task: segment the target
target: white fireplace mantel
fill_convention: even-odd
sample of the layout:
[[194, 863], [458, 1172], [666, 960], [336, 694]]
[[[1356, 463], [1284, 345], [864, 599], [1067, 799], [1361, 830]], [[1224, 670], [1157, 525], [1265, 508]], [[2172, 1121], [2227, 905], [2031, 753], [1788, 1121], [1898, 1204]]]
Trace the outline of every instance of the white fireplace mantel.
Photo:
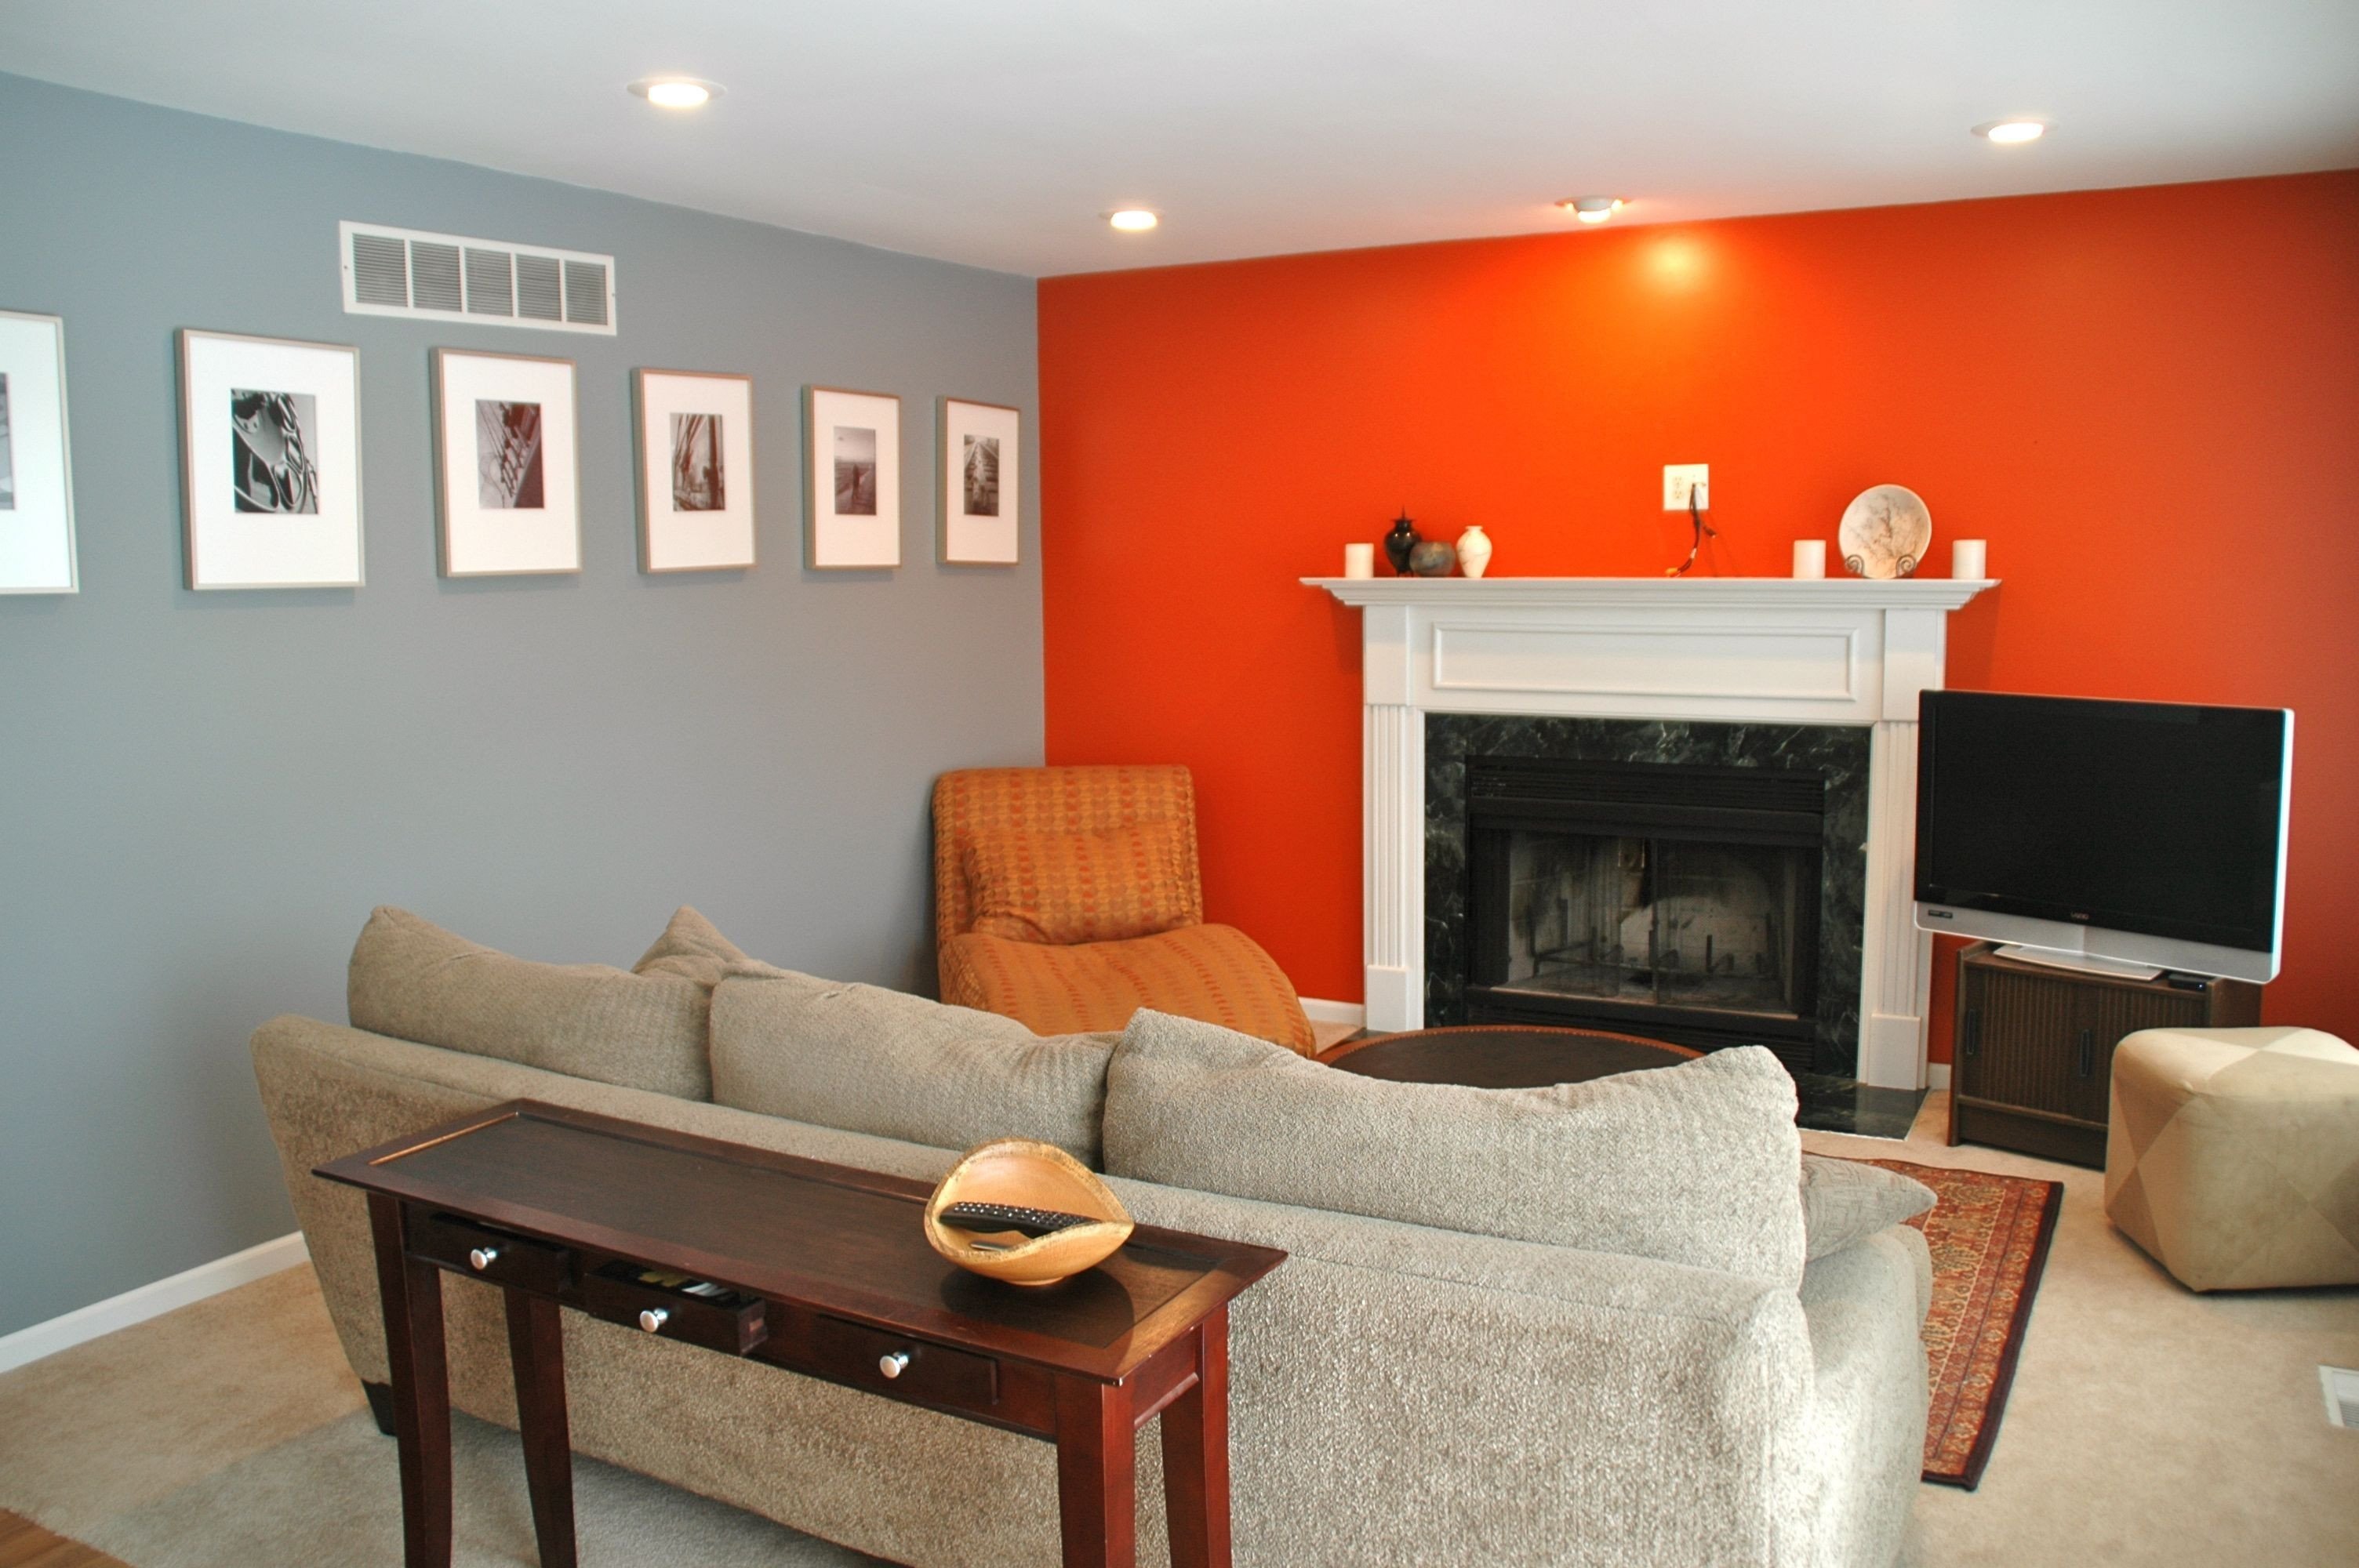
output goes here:
[[1930, 939], [1914, 929], [1912, 887], [1918, 694], [1943, 685], [1946, 617], [1996, 582], [1940, 579], [1889, 580], [1692, 578], [1301, 579], [1364, 611], [1364, 952], [1367, 1025], [1382, 1030], [1423, 1024], [1425, 712], [1849, 725], [1872, 728], [1859, 1078], [1869, 1084], [1912, 1088], [1923, 1086]]

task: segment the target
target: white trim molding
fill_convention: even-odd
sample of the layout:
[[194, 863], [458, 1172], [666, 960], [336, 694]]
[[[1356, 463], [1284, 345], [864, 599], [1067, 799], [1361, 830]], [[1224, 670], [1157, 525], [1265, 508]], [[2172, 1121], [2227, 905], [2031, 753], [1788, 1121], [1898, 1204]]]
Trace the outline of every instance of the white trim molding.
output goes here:
[[89, 1341], [307, 1261], [308, 1249], [299, 1230], [0, 1337], [0, 1374]]
[[1859, 1079], [1877, 1087], [1924, 1087], [1930, 939], [1913, 926], [1912, 877], [1918, 695], [1943, 685], [1947, 615], [1997, 584], [1984, 579], [1310, 579], [1300, 580], [1363, 611], [1364, 1027], [1389, 1031], [1423, 1026], [1424, 735], [1427, 712], [1859, 726], [1872, 730]]
[[1362, 1004], [1307, 997], [1298, 999], [1306, 1017], [1315, 1023], [1345, 1024], [1356, 1029], [1365, 1027], [1365, 1007]]

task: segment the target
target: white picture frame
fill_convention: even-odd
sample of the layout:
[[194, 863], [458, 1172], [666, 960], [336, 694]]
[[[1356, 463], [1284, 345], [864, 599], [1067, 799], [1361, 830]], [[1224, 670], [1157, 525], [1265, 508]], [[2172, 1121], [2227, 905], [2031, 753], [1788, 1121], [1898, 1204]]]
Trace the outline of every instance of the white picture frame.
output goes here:
[[0, 309], [0, 594], [71, 594], [80, 591], [74, 529], [62, 319], [51, 316]]
[[756, 563], [752, 377], [735, 373], [636, 369], [633, 373], [638, 500], [640, 570], [644, 573], [751, 569]]
[[807, 564], [813, 569], [896, 568], [900, 563], [899, 397], [893, 395], [810, 385], [805, 397], [805, 449], [808, 460]]
[[432, 354], [431, 374], [438, 521], [438, 568], [444, 578], [577, 573], [582, 566], [575, 364], [571, 360], [436, 348]]
[[1020, 409], [1010, 406], [944, 397], [940, 407], [940, 559], [945, 565], [1018, 565], [1021, 508]]
[[357, 350], [346, 346], [184, 329], [179, 332], [184, 545], [187, 585], [192, 591], [362, 587], [364, 568]]

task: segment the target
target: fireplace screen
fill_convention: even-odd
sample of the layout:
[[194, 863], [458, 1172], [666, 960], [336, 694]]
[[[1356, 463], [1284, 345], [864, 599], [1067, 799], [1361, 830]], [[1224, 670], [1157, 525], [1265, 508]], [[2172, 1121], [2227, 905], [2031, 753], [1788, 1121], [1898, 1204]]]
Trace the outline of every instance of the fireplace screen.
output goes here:
[[1797, 1018], [1809, 992], [1803, 966], [1813, 960], [1806, 933], [1818, 896], [1816, 855], [1788, 846], [1703, 842], [1641, 837], [1523, 830], [1506, 834], [1507, 910], [1505, 989], [1555, 997]]

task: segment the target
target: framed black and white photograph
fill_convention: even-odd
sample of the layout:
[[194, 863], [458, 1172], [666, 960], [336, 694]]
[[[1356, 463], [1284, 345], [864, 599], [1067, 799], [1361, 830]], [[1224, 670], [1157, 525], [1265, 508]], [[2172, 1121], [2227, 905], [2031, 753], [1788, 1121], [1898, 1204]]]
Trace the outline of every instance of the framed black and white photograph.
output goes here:
[[752, 435], [752, 380], [740, 374], [641, 369], [633, 373], [637, 424], [641, 570], [649, 573], [751, 568], [756, 563], [755, 485]]
[[364, 582], [357, 351], [351, 347], [189, 330], [179, 332], [185, 555], [188, 587], [197, 590], [360, 586]]
[[900, 561], [899, 399], [891, 395], [813, 386], [807, 390], [805, 443], [810, 463], [808, 561], [813, 568], [867, 568], [897, 567]]
[[0, 309], [0, 593], [72, 593], [78, 591], [61, 319]]
[[440, 569], [447, 577], [571, 573], [582, 569], [574, 362], [568, 360], [436, 349], [433, 353]]
[[1017, 564], [1020, 508], [1019, 409], [944, 397], [940, 406], [940, 558], [945, 564], [1011, 565]]

